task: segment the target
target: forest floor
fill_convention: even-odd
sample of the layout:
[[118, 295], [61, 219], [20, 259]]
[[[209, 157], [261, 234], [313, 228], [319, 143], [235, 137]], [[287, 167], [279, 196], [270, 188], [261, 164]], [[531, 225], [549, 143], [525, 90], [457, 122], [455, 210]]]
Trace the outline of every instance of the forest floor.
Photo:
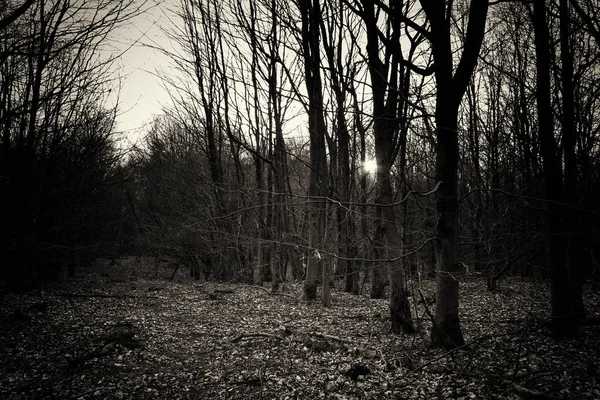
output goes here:
[[[150, 259], [137, 264], [123, 259], [115, 267], [107, 263], [80, 270], [77, 278], [27, 294], [5, 294], [0, 301], [0, 399], [385, 399], [517, 399], [521, 398], [560, 399], [600, 399], [600, 326], [583, 327], [580, 339], [557, 342], [548, 335], [549, 286], [515, 279], [500, 281], [498, 292], [487, 292], [483, 281], [475, 280], [461, 283], [461, 324], [468, 346], [451, 352], [429, 347], [430, 320], [424, 304], [418, 302], [420, 295], [414, 294], [413, 317], [419, 332], [409, 336], [391, 335], [387, 300], [373, 300], [364, 295], [351, 295], [334, 288], [332, 308], [301, 300], [302, 284], [286, 284], [283, 295], [270, 295], [266, 288], [231, 284], [195, 283], [180, 272], [173, 283], [167, 280], [172, 270], [154, 271]], [[586, 288], [585, 299], [590, 319], [600, 317], [600, 295]], [[421, 285], [426, 299], [433, 296], [435, 283], [428, 281]]]

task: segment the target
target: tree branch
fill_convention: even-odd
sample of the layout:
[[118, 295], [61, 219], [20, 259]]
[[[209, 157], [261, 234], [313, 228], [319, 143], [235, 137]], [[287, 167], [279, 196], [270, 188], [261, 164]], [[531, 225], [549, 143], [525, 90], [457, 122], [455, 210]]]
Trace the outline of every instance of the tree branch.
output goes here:
[[461, 58], [456, 71], [455, 75], [453, 79], [454, 93], [458, 98], [462, 98], [477, 62], [480, 49], [483, 41], [485, 29], [488, 7], [488, 0], [472, 0], [470, 8], [468, 25], [467, 29], [465, 42]]
[[29, 8], [36, 0], [26, 0], [21, 6], [16, 9], [9, 15], [0, 21], [0, 31], [4, 30], [9, 25], [17, 19], [26, 12]]

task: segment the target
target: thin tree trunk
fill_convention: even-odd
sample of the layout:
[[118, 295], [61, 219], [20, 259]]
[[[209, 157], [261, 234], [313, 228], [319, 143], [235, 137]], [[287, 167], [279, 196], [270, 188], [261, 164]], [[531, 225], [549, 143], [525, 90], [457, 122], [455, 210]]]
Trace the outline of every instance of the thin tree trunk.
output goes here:
[[[367, 175], [365, 171], [361, 171], [359, 175], [360, 199], [360, 206], [356, 207], [359, 212], [359, 220], [357, 229], [360, 233], [362, 253], [366, 259], [367, 247], [366, 240], [368, 236], [367, 215]], [[352, 96], [354, 112], [354, 122], [355, 128], [359, 135], [360, 157], [361, 168], [365, 165], [366, 159], [366, 130], [361, 119], [361, 109], [359, 104], [358, 97], [353, 85], [353, 80], [351, 80], [349, 89]], [[365, 271], [365, 277], [369, 268], [367, 262], [363, 261], [355, 267], [357, 271], [361, 270]], [[356, 146], [357, 139], [355, 134], [354, 141]], [[358, 272], [357, 275], [357, 282], [358, 280]]]
[[394, 207], [391, 206], [393, 197], [389, 170], [382, 166], [378, 170], [377, 174], [380, 187], [378, 199], [378, 203], [386, 206], [382, 207], [382, 214], [381, 225], [384, 233], [391, 285], [390, 307], [392, 328], [392, 332], [396, 334], [403, 333], [414, 333], [414, 328], [410, 308], [409, 295], [406, 284], [405, 274], [402, 255], [402, 243], [396, 223], [396, 213]]

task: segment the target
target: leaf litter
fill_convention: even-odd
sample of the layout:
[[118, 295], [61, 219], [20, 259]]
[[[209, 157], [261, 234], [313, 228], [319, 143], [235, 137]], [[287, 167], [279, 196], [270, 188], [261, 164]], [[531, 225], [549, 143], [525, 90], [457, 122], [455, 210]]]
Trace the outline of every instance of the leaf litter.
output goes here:
[[[353, 295], [334, 289], [332, 308], [302, 301], [302, 283], [285, 283], [283, 295], [271, 296], [266, 288], [235, 284], [197, 283], [182, 277], [173, 283], [149, 271], [118, 277], [128, 270], [121, 261], [121, 269], [107, 271], [108, 265], [83, 270], [79, 277], [26, 294], [5, 294], [0, 307], [0, 399], [335, 399], [483, 399], [600, 399], [600, 363], [597, 358], [600, 341], [600, 328], [594, 324], [582, 327], [582, 338], [558, 342], [549, 336], [549, 288], [543, 283], [514, 279], [503, 280], [497, 292], [487, 292], [483, 281], [461, 281], [461, 323], [467, 346], [453, 352], [429, 347], [430, 318], [414, 287], [412, 314], [419, 332], [409, 337], [391, 334], [388, 301]], [[585, 297], [589, 320], [600, 319], [600, 295], [586, 288]], [[426, 299], [434, 297], [434, 283], [427, 280], [420, 287]]]

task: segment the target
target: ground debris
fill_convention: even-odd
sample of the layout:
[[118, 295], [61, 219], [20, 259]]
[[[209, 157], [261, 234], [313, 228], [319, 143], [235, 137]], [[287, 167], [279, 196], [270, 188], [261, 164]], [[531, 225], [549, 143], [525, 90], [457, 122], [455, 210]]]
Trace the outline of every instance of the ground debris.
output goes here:
[[365, 376], [371, 374], [371, 370], [366, 366], [362, 364], [356, 364], [346, 371], [344, 375], [354, 381], [357, 381], [360, 376]]
[[[468, 347], [450, 352], [429, 347], [430, 320], [425, 304], [418, 304], [419, 296], [412, 296], [416, 335], [391, 335], [389, 319], [377, 317], [389, 314], [388, 301], [353, 295], [333, 289], [333, 305], [328, 308], [298, 300], [302, 298], [302, 285], [287, 285], [286, 296], [271, 296], [253, 286], [204, 283], [137, 280], [123, 284], [107, 284], [96, 276], [91, 279], [63, 283], [38, 295], [6, 294], [0, 309], [0, 397], [8, 399], [43, 399], [170, 398], [174, 399], [223, 398], [401, 398], [405, 399], [488, 398], [528, 398], [599, 399], [600, 373], [595, 355], [600, 345], [599, 327], [594, 324], [583, 327], [581, 340], [557, 342], [547, 334], [545, 324], [527, 321], [545, 321], [550, 312], [547, 286], [509, 279], [502, 286], [511, 288], [511, 297], [486, 291], [484, 281], [464, 282], [461, 287], [461, 323]], [[598, 318], [600, 296], [586, 295], [589, 318]], [[434, 295], [434, 282], [424, 281], [420, 289], [427, 300]], [[149, 295], [148, 287], [164, 287], [153, 296]], [[210, 293], [223, 300], [205, 301]], [[113, 268], [124, 268], [127, 262], [122, 261]], [[120, 272], [106, 271], [112, 278]]]

